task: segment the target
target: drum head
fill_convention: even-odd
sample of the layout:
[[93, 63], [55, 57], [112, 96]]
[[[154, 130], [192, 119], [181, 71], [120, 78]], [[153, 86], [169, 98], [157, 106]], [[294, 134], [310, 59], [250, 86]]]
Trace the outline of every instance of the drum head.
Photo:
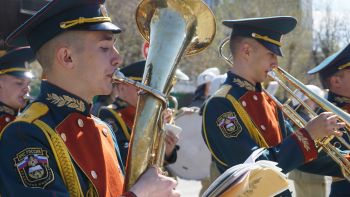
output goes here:
[[202, 117], [198, 114], [198, 110], [194, 112], [185, 112], [177, 116], [175, 120], [175, 124], [183, 129], [179, 136], [179, 140], [177, 144], [181, 147], [177, 152], [177, 159], [175, 163], [167, 166], [168, 169], [175, 175], [181, 178], [191, 180], [200, 180], [206, 177], [209, 177], [210, 171], [211, 155], [206, 145], [205, 144], [201, 134], [202, 122]]

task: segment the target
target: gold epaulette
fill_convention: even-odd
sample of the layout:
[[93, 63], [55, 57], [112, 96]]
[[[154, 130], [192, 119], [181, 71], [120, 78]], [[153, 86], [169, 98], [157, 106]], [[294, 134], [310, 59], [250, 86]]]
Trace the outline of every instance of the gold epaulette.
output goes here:
[[31, 123], [41, 117], [47, 113], [49, 109], [48, 106], [40, 102], [37, 102], [33, 103], [21, 114], [14, 120], [17, 121], [21, 121]]
[[226, 97], [226, 96], [230, 90], [232, 86], [227, 84], [222, 86], [214, 93], [212, 97]]

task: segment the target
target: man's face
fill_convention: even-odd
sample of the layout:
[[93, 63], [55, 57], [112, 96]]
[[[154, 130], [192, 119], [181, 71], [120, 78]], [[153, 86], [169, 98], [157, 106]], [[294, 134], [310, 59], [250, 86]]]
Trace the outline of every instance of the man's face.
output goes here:
[[86, 88], [87, 93], [88, 91], [92, 95], [107, 95], [111, 93], [112, 89], [112, 77], [115, 70], [121, 63], [122, 60], [119, 54], [114, 45], [115, 39], [114, 35], [110, 32], [102, 32], [95, 31], [93, 32], [87, 32], [82, 39], [81, 44], [81, 49], [75, 52], [75, 55], [73, 61], [75, 61], [77, 66], [74, 70], [75, 74], [81, 79], [82, 88]]
[[117, 94], [116, 92], [117, 97], [125, 101], [135, 107], [136, 107], [137, 103], [138, 95], [138, 90], [135, 86], [128, 84], [120, 83], [118, 84], [117, 84], [115, 88], [116, 88]]
[[252, 49], [252, 54], [249, 58], [249, 65], [251, 69], [250, 77], [254, 83], [260, 82], [258, 83], [260, 83], [266, 80], [269, 71], [278, 66], [278, 62], [277, 57], [276, 55], [261, 44], [255, 40], [251, 40], [254, 41], [251, 43]]
[[10, 75], [4, 75], [0, 76], [0, 98], [3, 103], [14, 109], [18, 109], [23, 108], [26, 104], [27, 100], [25, 99], [25, 95], [29, 93], [29, 89], [30, 79], [17, 77]]
[[346, 68], [348, 69], [344, 69], [339, 71], [331, 78], [335, 78], [333, 80], [331, 79], [330, 91], [334, 92], [342, 96], [344, 96], [350, 98], [350, 69]]

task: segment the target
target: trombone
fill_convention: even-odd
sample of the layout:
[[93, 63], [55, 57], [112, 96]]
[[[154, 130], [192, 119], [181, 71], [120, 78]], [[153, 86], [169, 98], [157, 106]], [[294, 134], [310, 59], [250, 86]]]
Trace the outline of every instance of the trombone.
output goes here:
[[[293, 86], [307, 97], [318, 105], [321, 109], [325, 111], [332, 112], [339, 117], [339, 121], [345, 122], [346, 126], [342, 132], [349, 133], [350, 123], [350, 115], [345, 112], [324, 98], [311, 91], [301, 82], [280, 67], [276, 67], [269, 74], [270, 77], [279, 83], [280, 86], [286, 91], [304, 107], [308, 112], [312, 118], [318, 115], [307, 104], [294, 94], [292, 90], [287, 86], [287, 83]], [[344, 138], [332, 135], [331, 136], [325, 137], [321, 139], [316, 139], [315, 142], [317, 148], [319, 152], [322, 150], [334, 160], [341, 168], [343, 174], [346, 179], [350, 182], [350, 162], [334, 145], [330, 143], [335, 136], [339, 141], [342, 144], [350, 151], [350, 145]], [[264, 90], [264, 91], [277, 105], [282, 111], [297, 127], [302, 128], [307, 124], [307, 121], [300, 116], [289, 104], [291, 97], [285, 103], [281, 103], [276, 97]], [[230, 38], [226, 37], [222, 42], [219, 47], [219, 54], [229, 65], [233, 66], [232, 55], [228, 56], [223, 54], [223, 50], [226, 44], [229, 43]]]

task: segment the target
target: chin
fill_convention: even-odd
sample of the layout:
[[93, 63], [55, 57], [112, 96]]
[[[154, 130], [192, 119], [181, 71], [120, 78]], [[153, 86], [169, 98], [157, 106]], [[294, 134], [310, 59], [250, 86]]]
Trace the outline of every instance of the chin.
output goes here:
[[26, 104], [26, 100], [23, 99], [23, 97], [21, 97], [17, 99], [16, 102], [17, 103], [14, 103], [16, 107], [16, 108], [20, 108], [25, 106]]
[[15, 110], [24, 108], [26, 105], [22, 103], [17, 103], [12, 106], [10, 107], [14, 109], [15, 109]]

